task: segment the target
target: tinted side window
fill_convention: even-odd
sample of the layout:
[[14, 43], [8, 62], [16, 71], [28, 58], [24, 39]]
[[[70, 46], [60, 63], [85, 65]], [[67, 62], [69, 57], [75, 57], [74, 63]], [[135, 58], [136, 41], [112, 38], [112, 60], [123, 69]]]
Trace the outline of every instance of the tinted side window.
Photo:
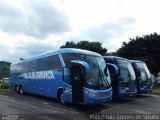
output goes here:
[[29, 62], [23, 62], [22, 65], [22, 71], [25, 72], [29, 71]]
[[11, 66], [11, 72], [19, 73], [22, 72], [22, 63], [17, 63], [19, 64], [15, 64]]
[[37, 65], [37, 60], [32, 60], [34, 61], [31, 61], [27, 64], [29, 65], [28, 68], [29, 66], [29, 71], [36, 71], [37, 69], [38, 63]]
[[105, 59], [107, 58], [104, 59], [106, 63], [112, 63], [113, 65], [113, 63], [112, 59]]
[[31, 71], [35, 71], [50, 70], [54, 70], [52, 69], [57, 70], [61, 70], [62, 69], [60, 61], [58, 55], [53, 55], [55, 56], [51, 56], [44, 58], [39, 59], [32, 61], [31, 66], [32, 64]]
[[52, 69], [56, 70], [60, 70], [62, 69], [60, 61], [58, 55], [53, 55], [55, 56], [51, 56], [44, 58], [42, 58], [30, 61], [24, 62], [22, 66], [23, 66], [23, 72], [39, 71], [46, 70], [54, 70]]
[[16, 72], [17, 70], [17, 65], [12, 65], [11, 68], [11, 72]]
[[17, 72], [22, 72], [22, 64], [20, 63], [18, 64], [17, 65]]
[[52, 69], [57, 70], [61, 70], [62, 66], [61, 68], [61, 65], [58, 55], [53, 55], [55, 56], [49, 56], [51, 57], [44, 58], [42, 63], [47, 65], [45, 66], [44, 64], [44, 68], [47, 70], [51, 70]]
[[77, 54], [73, 53], [66, 53], [62, 54], [62, 57], [65, 63], [66, 67], [69, 67], [70, 65], [71, 60], [79, 60], [80, 59]]

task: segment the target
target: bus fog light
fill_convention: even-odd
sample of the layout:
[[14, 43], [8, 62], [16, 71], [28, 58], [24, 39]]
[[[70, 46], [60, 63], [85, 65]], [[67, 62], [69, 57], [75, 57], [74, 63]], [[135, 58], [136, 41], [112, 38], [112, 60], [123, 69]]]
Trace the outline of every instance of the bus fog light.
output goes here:
[[120, 93], [125, 93], [127, 91], [123, 90], [119, 90], [122, 92]]
[[127, 87], [124, 89], [127, 91], [130, 89]]
[[89, 93], [89, 96], [94, 97], [97, 95], [94, 93]]

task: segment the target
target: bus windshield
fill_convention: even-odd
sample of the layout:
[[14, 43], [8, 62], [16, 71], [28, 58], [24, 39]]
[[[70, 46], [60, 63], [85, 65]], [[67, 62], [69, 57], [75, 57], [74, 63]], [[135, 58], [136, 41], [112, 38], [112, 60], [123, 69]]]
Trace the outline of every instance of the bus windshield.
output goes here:
[[129, 73], [130, 73], [131, 85], [135, 85], [136, 81], [136, 76], [133, 68], [130, 62], [128, 61], [126, 61], [126, 63], [128, 67]]
[[147, 76], [150, 80], [151, 77], [151, 74], [146, 64], [144, 62], [143, 64], [144, 68], [147, 74]]
[[110, 87], [110, 78], [108, 68], [107, 70], [107, 74], [104, 73], [106, 66], [106, 64], [103, 58], [104, 57], [100, 57], [88, 55], [83, 54], [71, 53], [64, 53], [63, 52], [62, 57], [65, 63], [66, 67], [70, 67], [71, 62], [69, 61], [74, 60], [80, 60], [84, 61], [88, 63], [90, 67], [89, 73], [86, 76], [86, 80], [84, 82], [84, 87], [90, 88], [93, 89], [106, 89]]
[[135, 68], [139, 70], [140, 70], [140, 82], [147, 82], [147, 79], [151, 77], [149, 76], [151, 76], [149, 71], [147, 67], [147, 66], [142, 63], [138, 62], [140, 63], [135, 63]]
[[120, 82], [119, 80], [120, 85], [129, 85], [131, 82], [132, 85], [135, 84], [135, 79], [136, 77], [133, 69], [130, 62], [129, 62], [126, 60], [117, 58], [115, 59], [117, 64], [117, 65], [120, 70], [120, 77], [119, 75], [120, 79]]

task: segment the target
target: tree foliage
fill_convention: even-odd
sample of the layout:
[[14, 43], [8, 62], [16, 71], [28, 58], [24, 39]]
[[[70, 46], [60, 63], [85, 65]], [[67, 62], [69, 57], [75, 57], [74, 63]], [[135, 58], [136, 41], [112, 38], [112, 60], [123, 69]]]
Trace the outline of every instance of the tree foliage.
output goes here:
[[118, 56], [118, 53], [116, 52], [111, 52], [107, 53], [107, 56]]
[[0, 61], [0, 79], [3, 78], [8, 78], [9, 77], [10, 65], [11, 63], [3, 61]]
[[8, 89], [9, 87], [9, 82], [5, 81], [2, 81], [1, 84], [0, 88], [3, 89]]
[[88, 50], [99, 53], [99, 54], [104, 55], [106, 54], [107, 50], [107, 49], [102, 47], [102, 43], [98, 42], [93, 42], [85, 41], [81, 41], [77, 43], [76, 43], [72, 41], [69, 42], [68, 40], [65, 44], [66, 45], [64, 45], [59, 48], [75, 48]]
[[152, 73], [157, 74], [158, 71], [160, 71], [160, 64], [159, 60], [160, 56], [160, 35], [156, 33], [148, 35], [141, 36], [143, 37], [138, 36], [134, 38], [130, 39], [129, 43], [123, 42], [123, 44], [119, 50], [118, 48], [117, 54], [122, 57], [130, 59], [138, 59], [146, 62], [151, 69]]

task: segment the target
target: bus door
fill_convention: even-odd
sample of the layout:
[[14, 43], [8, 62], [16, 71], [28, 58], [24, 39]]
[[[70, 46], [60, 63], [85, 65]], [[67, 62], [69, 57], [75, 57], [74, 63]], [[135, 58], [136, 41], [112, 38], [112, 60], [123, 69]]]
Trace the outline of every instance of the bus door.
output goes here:
[[81, 66], [73, 66], [69, 69], [70, 68], [64, 68], [64, 78], [63, 78], [65, 83], [64, 94], [64, 101], [70, 103], [83, 103], [84, 101], [84, 94], [83, 89], [84, 85], [83, 84], [82, 71]]
[[75, 103], [83, 103], [84, 101], [84, 95], [83, 86], [84, 88], [83, 81], [83, 76], [81, 66], [75, 66], [77, 65], [73, 66], [72, 65], [71, 74], [71, 78], [72, 92], [72, 102]]
[[69, 68], [64, 68], [63, 73], [63, 79], [65, 83], [64, 92], [63, 90], [64, 96], [64, 101], [70, 103], [72, 103], [72, 88], [70, 76], [70, 72]]

